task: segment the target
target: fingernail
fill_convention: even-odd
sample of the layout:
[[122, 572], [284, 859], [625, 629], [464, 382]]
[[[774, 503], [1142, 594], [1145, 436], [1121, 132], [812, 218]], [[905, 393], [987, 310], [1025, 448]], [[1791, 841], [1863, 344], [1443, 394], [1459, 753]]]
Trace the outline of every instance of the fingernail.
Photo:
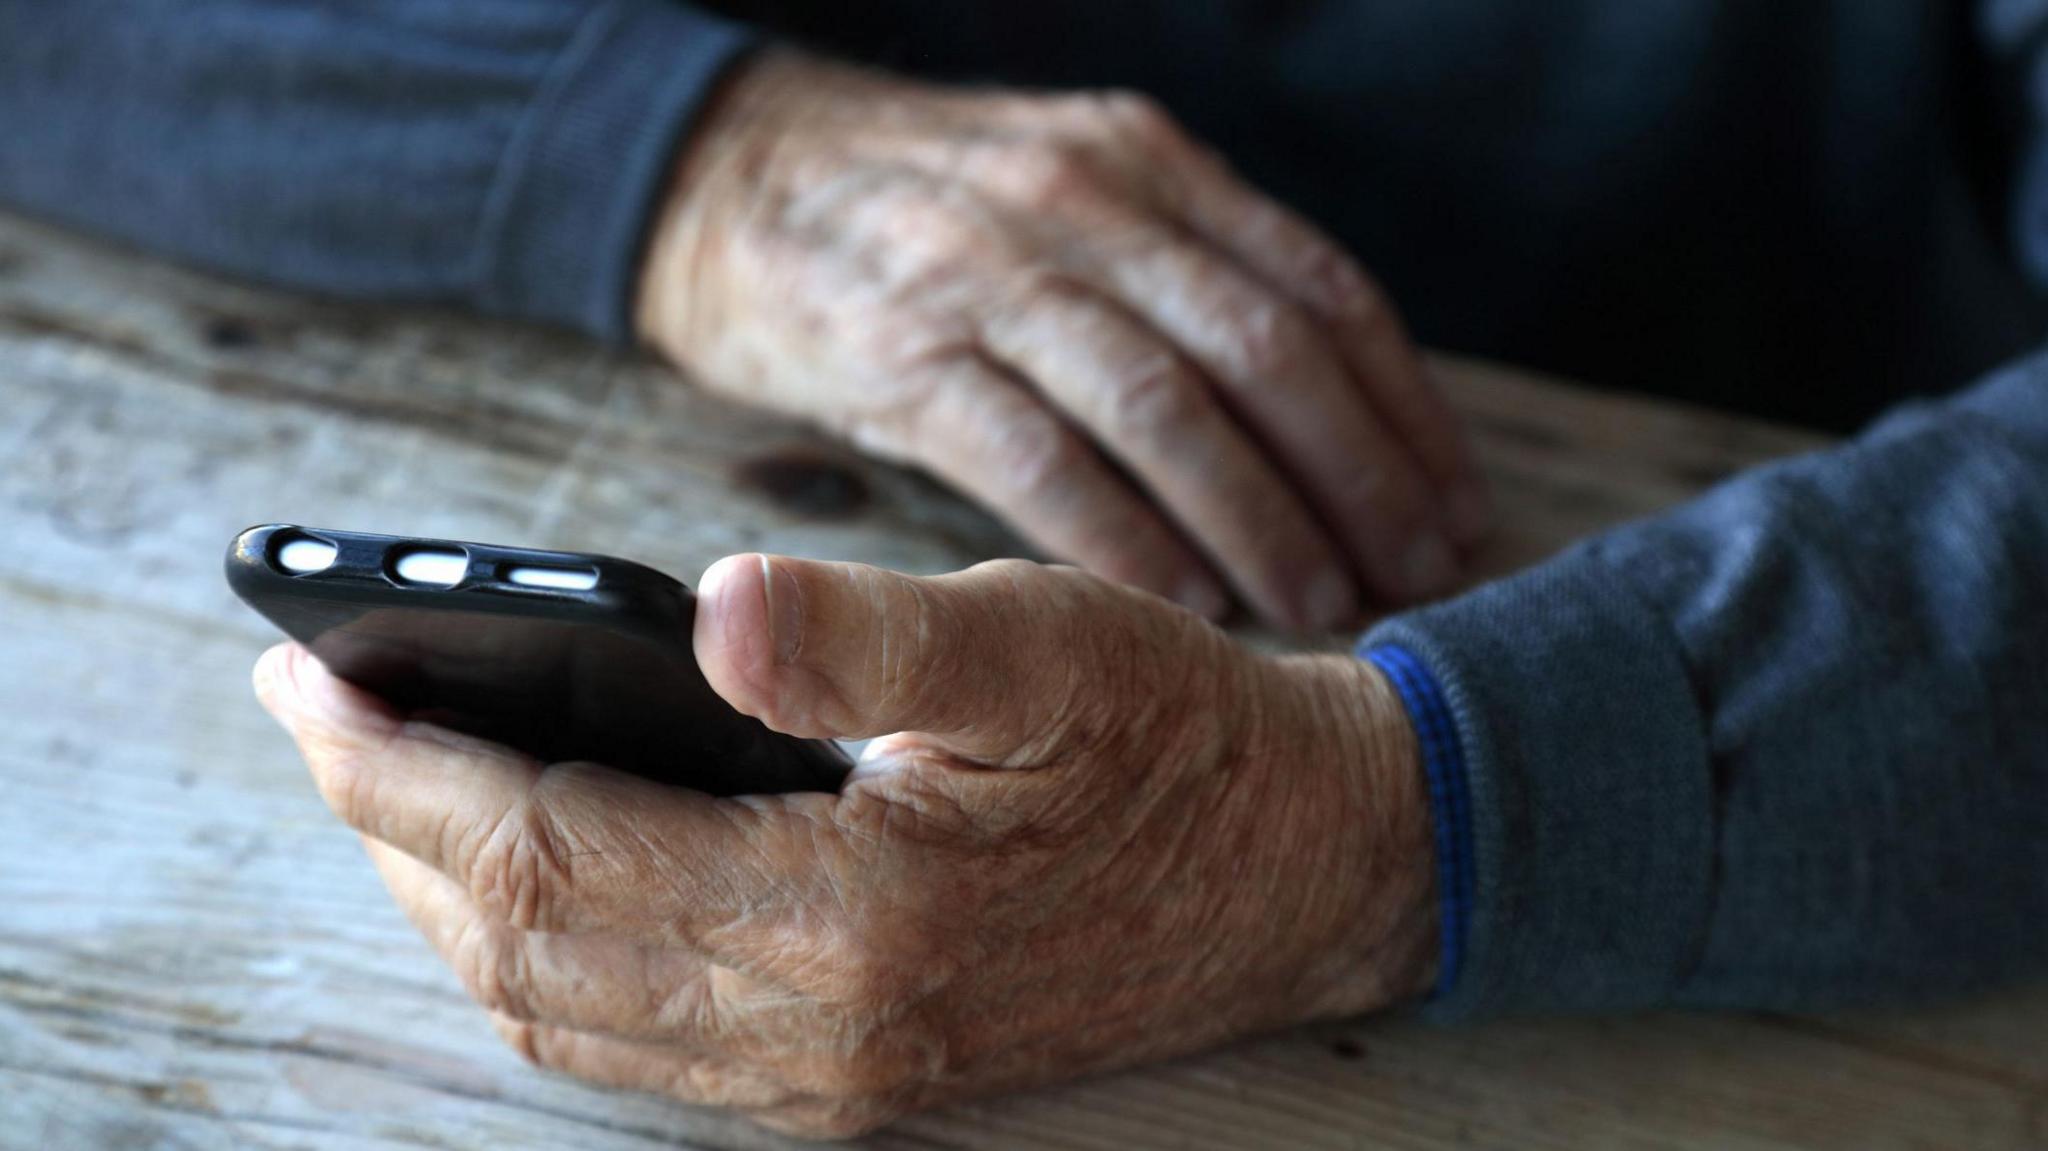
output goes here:
[[1313, 579], [1307, 590], [1305, 604], [1309, 625], [1318, 630], [1334, 629], [1351, 621], [1356, 614], [1357, 604], [1350, 580], [1339, 570], [1327, 569]]
[[1173, 591], [1171, 598], [1179, 605], [1207, 619], [1218, 619], [1224, 615], [1229, 605], [1229, 599], [1214, 582], [1201, 575], [1191, 575], [1184, 578]]
[[335, 678], [318, 661], [302, 648], [287, 644], [270, 649], [259, 659], [254, 675], [259, 701], [280, 724], [290, 729], [296, 716], [330, 714], [336, 710]]
[[324, 715], [334, 715], [346, 711], [341, 681], [317, 658], [304, 648], [293, 648], [288, 651], [283, 670], [294, 686], [296, 697], [310, 709]]
[[281, 667], [287, 653], [286, 645], [280, 644], [265, 651], [259, 658], [252, 671], [252, 685], [260, 705], [275, 718], [278, 714], [276, 706], [277, 690], [282, 680]]
[[1456, 560], [1448, 544], [1440, 537], [1432, 533], [1425, 533], [1410, 544], [1403, 558], [1402, 572], [1407, 593], [1411, 598], [1420, 599], [1442, 592], [1455, 582], [1458, 574]]
[[778, 568], [764, 555], [760, 560], [766, 622], [769, 629], [777, 664], [784, 665], [793, 663], [802, 645], [804, 620], [800, 588], [792, 575]]
[[1459, 486], [1450, 493], [1444, 504], [1446, 522], [1452, 536], [1460, 545], [1468, 546], [1484, 538], [1492, 530], [1493, 514], [1491, 500], [1483, 486], [1476, 483], [1467, 483]]

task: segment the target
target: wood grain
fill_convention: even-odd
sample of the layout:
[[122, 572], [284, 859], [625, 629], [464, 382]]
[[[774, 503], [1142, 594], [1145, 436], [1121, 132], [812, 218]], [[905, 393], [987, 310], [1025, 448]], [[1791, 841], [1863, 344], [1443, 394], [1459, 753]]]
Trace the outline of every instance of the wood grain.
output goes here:
[[[276, 519], [620, 553], [691, 577], [720, 554], [756, 548], [936, 571], [1023, 550], [1003, 529], [918, 477], [861, 460], [791, 425], [724, 406], [641, 359], [604, 354], [570, 338], [442, 314], [342, 307], [219, 282], [0, 217], [0, 862], [0, 1146], [26, 1148], [775, 1148], [789, 1144], [728, 1117], [581, 1086], [522, 1066], [390, 906], [351, 836], [330, 818], [245, 683], [268, 629], [231, 599], [218, 573], [221, 548], [241, 526]], [[1691, 1016], [1522, 1022], [1443, 1031], [1395, 1018], [1302, 1029], [1163, 1066], [915, 1118], [867, 1141], [877, 1148], [1368, 1147], [2044, 1147], [2048, 1136], [2048, 990], [1938, 1008], [1810, 1019]], [[1486, 566], [1505, 572], [1604, 525], [1664, 506], [1758, 460], [1819, 445], [1813, 437], [1447, 360], [1438, 365], [1500, 487], [1506, 528]]]

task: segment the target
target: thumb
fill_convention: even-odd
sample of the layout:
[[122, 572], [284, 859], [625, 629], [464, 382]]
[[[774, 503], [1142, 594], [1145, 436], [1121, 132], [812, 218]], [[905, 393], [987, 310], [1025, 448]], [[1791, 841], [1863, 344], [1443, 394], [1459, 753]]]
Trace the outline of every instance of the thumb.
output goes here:
[[1070, 634], [1086, 593], [1079, 573], [1004, 560], [936, 578], [917, 578], [866, 566], [747, 554], [720, 560], [702, 577], [693, 640], [697, 660], [714, 689], [733, 706], [788, 734], [813, 738], [868, 738], [909, 730], [931, 735], [953, 751], [978, 759], [1001, 760], [1062, 716], [1075, 679], [1063, 636]]

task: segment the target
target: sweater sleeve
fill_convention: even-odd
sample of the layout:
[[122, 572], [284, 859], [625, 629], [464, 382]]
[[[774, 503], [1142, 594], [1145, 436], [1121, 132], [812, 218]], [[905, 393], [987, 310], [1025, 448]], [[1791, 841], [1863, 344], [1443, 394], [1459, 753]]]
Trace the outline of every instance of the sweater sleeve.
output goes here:
[[2013, 366], [1947, 404], [1909, 406], [1846, 447], [1761, 468], [1672, 513], [1600, 536], [1529, 572], [1382, 624], [1364, 639], [1365, 651], [1397, 653], [1441, 696], [1461, 762], [1465, 905], [1459, 976], [1425, 1010], [1443, 1019], [1537, 1010], [1607, 1010], [1672, 1005], [1797, 1009], [1967, 990], [2048, 969], [2048, 353]]
[[2001, 163], [1997, 165], [2006, 201], [2006, 230], [2018, 264], [2036, 286], [2048, 286], [2048, 0], [1975, 0], [1976, 29], [1983, 54], [1984, 86], [1988, 93], [1989, 135], [2000, 143]]
[[0, 200], [24, 211], [236, 274], [346, 296], [459, 303], [498, 314], [568, 324], [614, 341], [630, 337], [630, 297], [648, 215], [666, 179], [675, 146], [724, 68], [748, 46], [744, 30], [691, 8], [661, 0], [134, 0], [0, 0]]

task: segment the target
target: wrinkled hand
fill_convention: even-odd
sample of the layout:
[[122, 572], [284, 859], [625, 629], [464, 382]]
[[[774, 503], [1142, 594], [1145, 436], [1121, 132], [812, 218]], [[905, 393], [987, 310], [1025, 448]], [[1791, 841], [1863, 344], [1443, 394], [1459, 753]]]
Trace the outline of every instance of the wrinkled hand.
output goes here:
[[1363, 595], [1399, 603], [1444, 592], [1458, 578], [1456, 550], [1484, 533], [1489, 507], [1456, 422], [1434, 391], [1389, 302], [1345, 253], [1291, 213], [1241, 183], [1152, 104], [1131, 94], [1052, 96], [934, 87], [781, 53], [743, 68], [695, 134], [645, 260], [639, 306], [641, 334], [712, 389], [814, 420], [885, 457], [920, 464], [980, 500], [1052, 555], [1160, 594], [1213, 618], [1227, 606], [1226, 585], [1266, 619], [1295, 628], [1329, 628], [1356, 620]]
[[504, 748], [402, 718], [287, 645], [258, 664], [257, 693], [299, 742], [325, 800], [366, 839], [395, 897], [519, 1049], [542, 1064], [595, 1081], [740, 1109], [771, 1126], [813, 1135], [849, 1135], [937, 1102], [1170, 1055], [1294, 1021], [1363, 1012], [1421, 992], [1434, 964], [1433, 867], [1413, 736], [1379, 673], [1351, 658], [1259, 656], [1187, 612], [1075, 571], [1007, 561], [925, 581], [858, 566], [739, 556], [706, 573], [693, 643], [701, 666], [724, 698], [780, 730], [808, 737], [877, 737], [841, 793], [716, 799], [587, 764], [543, 764]]

